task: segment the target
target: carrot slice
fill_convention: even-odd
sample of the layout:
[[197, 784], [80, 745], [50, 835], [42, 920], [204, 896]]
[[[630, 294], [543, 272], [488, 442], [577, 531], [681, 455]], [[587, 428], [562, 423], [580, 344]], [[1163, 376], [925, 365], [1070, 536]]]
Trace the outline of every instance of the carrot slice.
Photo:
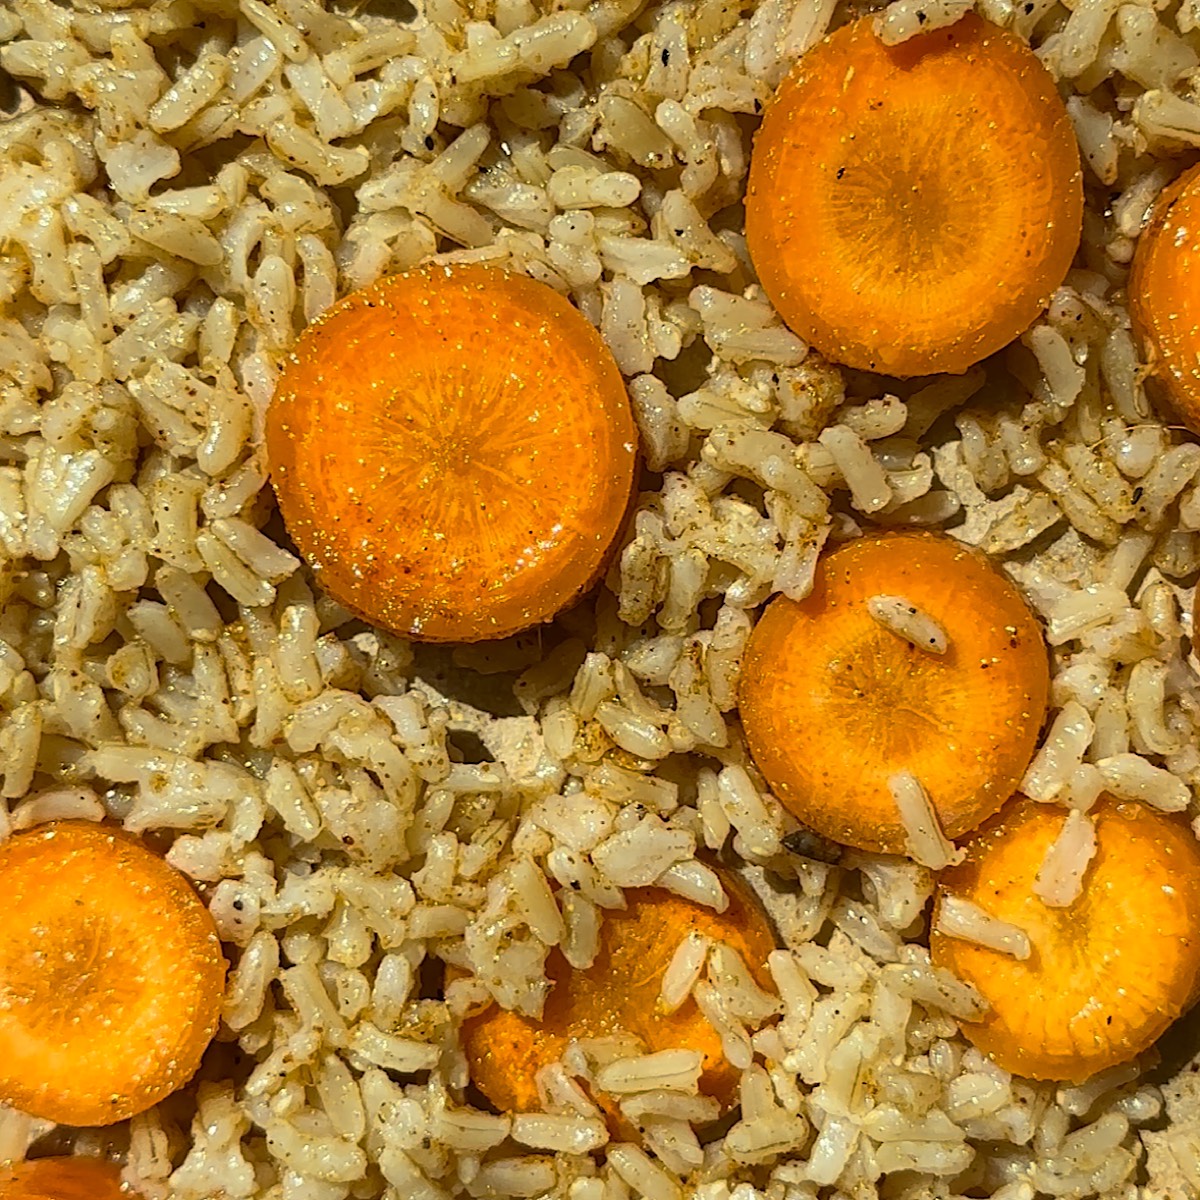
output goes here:
[[1150, 369], [1148, 380], [1158, 399], [1164, 400], [1191, 430], [1200, 430], [1200, 295], [1194, 282], [1200, 272], [1200, 164], [1185, 172], [1159, 196], [1150, 221], [1138, 240], [1128, 287], [1128, 300], [1133, 326]]
[[603, 569], [631, 499], [637, 437], [628, 398], [611, 353], [582, 314], [546, 285], [489, 266], [432, 267], [386, 278], [338, 303], [302, 335], [268, 411], [266, 437], [274, 484], [286, 525], [326, 590], [343, 605], [372, 622], [427, 641], [470, 641], [501, 637], [550, 619], [589, 589]]
[[[799, 603], [780, 596], [770, 604], [751, 634], [743, 665], [739, 697], [742, 722], [755, 762], [784, 805], [805, 824], [833, 840], [873, 851], [904, 853], [908, 845], [889, 782], [903, 771], [916, 775], [929, 795], [944, 832], [952, 839], [979, 825], [1011, 796], [1033, 753], [1046, 708], [1049, 682], [1048, 656], [1037, 622], [1015, 587], [977, 553], [944, 536], [906, 532], [863, 537], [823, 558], [811, 595]], [[948, 643], [943, 653], [932, 653], [907, 641], [872, 614], [883, 597], [900, 598], [943, 630]]]
[[135, 1194], [122, 1190], [119, 1167], [102, 1159], [78, 1157], [51, 1157], [0, 1166], [0, 1200], [127, 1200]]
[[867, 16], [833, 33], [803, 57], [780, 87], [756, 137], [745, 204], [748, 247], [763, 286], [787, 324], [836, 362], [900, 376], [963, 371], [1020, 334], [1035, 319], [1070, 267], [1081, 233], [1083, 198], [1079, 156], [1068, 116], [1049, 74], [1021, 40], [969, 14], [953, 26], [885, 47]]
[[1097, 847], [1078, 898], [1069, 907], [1049, 908], [1033, 893], [1034, 880], [1065, 819], [1064, 810], [1019, 797], [971, 840], [965, 862], [940, 875], [936, 914], [947, 895], [969, 899], [990, 915], [1025, 930], [1032, 947], [1028, 958], [1021, 960], [935, 931], [930, 939], [933, 959], [982, 992], [992, 1007], [981, 1021], [964, 1025], [966, 1037], [1008, 1071], [1035, 1078], [1079, 1082], [1105, 1068], [1129, 1060], [1150, 1046], [1200, 994], [1200, 846], [1184, 822], [1140, 805], [1102, 797], [1089, 813], [1095, 824]]
[[[739, 953], [757, 984], [771, 987], [765, 960], [776, 947], [773, 931], [759, 902], [723, 871], [720, 878], [731, 903], [721, 914], [655, 887], [626, 890], [627, 908], [604, 912], [597, 956], [589, 968], [574, 971], [557, 949], [548, 956], [546, 970], [553, 984], [539, 1021], [495, 1006], [463, 1023], [463, 1044], [474, 1083], [498, 1110], [520, 1112], [540, 1107], [535, 1078], [537, 1070], [560, 1059], [570, 1039], [627, 1035], [640, 1038], [649, 1053], [667, 1049], [694, 1049], [704, 1054], [699, 1089], [726, 1108], [734, 1104], [741, 1072], [724, 1060], [719, 1037], [692, 998], [667, 1016], [658, 1005], [663, 974], [681, 942], [692, 932], [724, 943]], [[620, 1128], [616, 1097], [602, 1093], [594, 1099]]]
[[211, 916], [186, 879], [156, 855], [120, 832], [83, 822], [59, 822], [19, 834], [0, 845], [0, 893], [5, 899], [5, 918], [0, 924], [0, 1099], [38, 1117], [71, 1125], [105, 1125], [144, 1111], [190, 1080], [218, 1024], [226, 966]]

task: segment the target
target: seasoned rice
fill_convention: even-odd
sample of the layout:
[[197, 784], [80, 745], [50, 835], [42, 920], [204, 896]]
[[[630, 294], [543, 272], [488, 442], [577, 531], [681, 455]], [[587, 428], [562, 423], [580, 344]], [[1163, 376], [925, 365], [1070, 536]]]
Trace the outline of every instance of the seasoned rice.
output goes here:
[[[1087, 810], [1102, 790], [1200, 822], [1200, 699], [1190, 617], [1200, 560], [1200, 447], [1148, 404], [1122, 292], [1136, 239], [1155, 197], [1200, 142], [1200, 9], [1194, 4], [977, 0], [980, 14], [1028, 39], [1062, 87], [1089, 177], [1083, 250], [1046, 313], [1022, 339], [968, 374], [898, 384], [835, 368], [781, 324], [752, 275], [739, 210], [755, 120], [793, 59], [864, 7], [855, 0], [476, 0], [67, 0], [15, 0], [0, 8], [0, 78], [20, 83], [0, 146], [0, 838], [50, 819], [109, 820], [154, 837], [204, 894], [232, 962], [220, 1034], [195, 1084], [155, 1109], [107, 1130], [68, 1130], [0, 1108], [0, 1161], [60, 1151], [112, 1154], [146, 1200], [569, 1197], [573, 1200], [959, 1200], [966, 1197], [1180, 1200], [1200, 1194], [1198, 1076], [1154, 1052], [1072, 1089], [1012, 1077], [969, 1046], [957, 1023], [983, 1014], [980, 995], [931, 963], [925, 945], [931, 872], [953, 858], [915, 774], [893, 781], [917, 862], [831, 848], [794, 824], [750, 764], [734, 711], [739, 660], [758, 607], [775, 593], [804, 598], [820, 551], [873, 525], [940, 528], [996, 557], [1044, 620], [1053, 660], [1053, 713], [1024, 790], [1064, 813], [1038, 888], [1049, 902], [1069, 903], [1089, 856]], [[434, 652], [358, 622], [317, 589], [278, 523], [262, 450], [263, 418], [282, 361], [302, 328], [346, 292], [427, 260], [499, 263], [566, 293], [602, 332], [628, 382], [646, 468], [616, 559], [593, 600], [548, 628], [488, 646]], [[695, 1054], [618, 1042], [577, 1044], [537, 1078], [543, 1111], [510, 1117], [483, 1111], [469, 1087], [457, 1026], [489, 1003], [539, 1013], [551, 946], [585, 968], [624, 889], [656, 884], [718, 910], [728, 901], [704, 854], [738, 861], [780, 932], [765, 993], [728, 949], [685, 938], [663, 980], [664, 1013], [693, 996], [742, 1075], [740, 1114], [723, 1128], [697, 1087]], [[894, 0], [876, 18], [889, 43], [957, 20], [968, 0]], [[891, 632], [942, 653], [946, 635], [895, 596], [871, 609]], [[1021, 935], [985, 913], [942, 914], [955, 934], [1019, 952]], [[581, 1085], [594, 1080], [621, 1098], [617, 1141]]]

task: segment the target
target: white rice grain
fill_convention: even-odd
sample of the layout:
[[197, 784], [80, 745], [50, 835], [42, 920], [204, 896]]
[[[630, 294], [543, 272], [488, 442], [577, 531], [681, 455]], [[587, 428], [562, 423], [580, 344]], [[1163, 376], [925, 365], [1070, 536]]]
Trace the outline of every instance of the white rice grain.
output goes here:
[[888, 784], [906, 835], [909, 852], [916, 861], [933, 870], [939, 870], [962, 861], [966, 851], [959, 850], [944, 836], [933, 804], [918, 778], [910, 772], [904, 771], [890, 777]]
[[944, 894], [939, 901], [937, 928], [942, 934], [979, 944], [1022, 961], [1029, 958], [1031, 951], [1029, 938], [1025, 931], [1016, 926], [992, 916], [973, 902], [950, 894]]
[[896, 45], [919, 33], [924, 33], [953, 24], [972, 8], [971, 0], [895, 0], [877, 15], [874, 22], [877, 35], [885, 45]]
[[828, 450], [848, 488], [855, 508], [867, 514], [878, 512], [890, 502], [892, 495], [886, 473], [860, 436], [847, 427], [834, 425], [824, 430], [819, 437], [820, 444]]
[[602, 1091], [620, 1094], [657, 1090], [677, 1091], [694, 1094], [697, 1089], [699, 1076], [703, 1066], [703, 1056], [698, 1051], [682, 1050], [662, 1050], [655, 1053], [620, 1059], [601, 1067], [596, 1074], [596, 1084]]
[[512, 1117], [511, 1136], [514, 1141], [532, 1148], [565, 1154], [587, 1154], [604, 1146], [608, 1140], [608, 1131], [604, 1121], [598, 1118], [587, 1119], [572, 1115], [536, 1114], [518, 1113]]
[[689, 999], [693, 988], [703, 972], [710, 944], [709, 939], [693, 929], [682, 939], [672, 955], [663, 973], [658, 1004], [659, 1009], [667, 1015], [676, 1011]]
[[944, 628], [930, 616], [903, 597], [883, 594], [870, 597], [867, 602], [868, 612], [879, 624], [915, 648], [937, 655], [944, 655], [949, 647], [948, 638]]
[[1053, 800], [1068, 786], [1073, 772], [1081, 763], [1094, 735], [1094, 724], [1087, 710], [1074, 699], [1066, 703], [1057, 715], [1041, 746], [1031, 762], [1021, 783], [1022, 791], [1032, 799], [1044, 802]]
[[1081, 896], [1086, 869], [1097, 850], [1095, 825], [1087, 815], [1077, 810], [1072, 810], [1066, 817], [1058, 835], [1048, 849], [1033, 885], [1033, 892], [1050, 907], [1068, 907]]
[[1192, 798], [1192, 792], [1185, 783], [1167, 769], [1156, 767], [1138, 754], [1121, 753], [1099, 759], [1095, 764], [1112, 794], [1120, 799], [1140, 801], [1165, 812], [1178, 812], [1187, 808]]
[[647, 1200], [683, 1200], [683, 1192], [678, 1182], [660, 1166], [655, 1163], [640, 1147], [629, 1143], [611, 1145], [608, 1152], [608, 1162], [620, 1178], [639, 1196]]

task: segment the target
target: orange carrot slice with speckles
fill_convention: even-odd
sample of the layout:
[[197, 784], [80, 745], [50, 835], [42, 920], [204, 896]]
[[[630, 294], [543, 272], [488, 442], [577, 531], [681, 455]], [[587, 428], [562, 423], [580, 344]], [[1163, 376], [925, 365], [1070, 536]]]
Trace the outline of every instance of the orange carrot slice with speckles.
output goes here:
[[626, 514], [634, 475], [637, 436], [628, 398], [613, 358], [585, 316], [547, 285], [489, 266], [431, 267], [383, 279], [334, 306], [302, 336], [282, 376], [267, 417], [267, 444], [274, 486], [287, 527], [326, 590], [350, 610], [376, 624], [425, 641], [471, 641], [501, 637], [548, 620], [585, 593], [600, 575]]

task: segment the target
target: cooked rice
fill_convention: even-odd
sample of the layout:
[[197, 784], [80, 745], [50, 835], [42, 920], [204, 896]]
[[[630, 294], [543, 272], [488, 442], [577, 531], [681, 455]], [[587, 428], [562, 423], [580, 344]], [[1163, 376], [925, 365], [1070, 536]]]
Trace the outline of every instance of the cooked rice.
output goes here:
[[868, 599], [867, 606], [871, 616], [881, 625], [916, 648], [932, 654], [944, 655], [949, 647], [949, 641], [944, 628], [927, 613], [919, 609], [903, 597], [888, 595], [876, 595]]
[[973, 902], [947, 893], [940, 899], [936, 929], [948, 936], [970, 941], [1022, 960], [1028, 959], [1031, 952], [1031, 944], [1025, 931], [1014, 925], [992, 916]]
[[939, 870], [962, 861], [966, 851], [959, 850], [946, 838], [931, 799], [919, 779], [910, 771], [901, 771], [888, 778], [888, 785], [904, 830], [908, 852], [915, 861], [932, 870]]
[[[1072, 1089], [1010, 1077], [964, 1042], [957, 1023], [983, 1014], [981, 997], [932, 964], [920, 941], [932, 880], [925, 866], [879, 855], [817, 853], [749, 766], [734, 710], [739, 659], [757, 607], [775, 592], [804, 598], [820, 551], [873, 523], [941, 528], [997, 557], [1046, 622], [1054, 669], [1052, 722], [1025, 781], [1034, 798], [1068, 807], [1042, 886], [1060, 901], [1079, 886], [1088, 808], [1102, 790], [1200, 821], [1200, 704], [1189, 617], [1200, 560], [1200, 447], [1151, 415], [1120, 290], [1148, 207], [1200, 139], [1200, 14], [1195, 5], [978, 1], [982, 15], [1029, 38], [1066, 93], [1093, 195], [1079, 262], [1025, 338], [968, 374], [896, 386], [830, 366], [780, 323], [751, 276], [737, 214], [755, 117], [794, 58], [858, 9], [847, 0], [569, 0], [565, 4], [267, 0], [99, 3], [16, 0], [0, 9], [0, 67], [34, 93], [0, 132], [0, 838], [50, 818], [105, 818], [169, 842], [168, 859], [202, 885], [233, 963], [218, 1042], [195, 1085], [152, 1111], [110, 1130], [70, 1131], [0, 1109], [0, 1160], [60, 1150], [115, 1154], [147, 1200], [533, 1197], [763, 1200], [1090, 1197], [1175, 1200], [1200, 1190], [1199, 1096], [1188, 1073], [1161, 1091], [1132, 1063]], [[316, 589], [274, 518], [260, 437], [278, 366], [300, 329], [347, 291], [426, 260], [499, 262], [567, 293], [606, 336], [628, 383], [648, 468], [618, 558], [593, 606], [536, 635], [441, 654], [363, 627]], [[744, 963], [685, 942], [663, 985], [668, 1010], [692, 993], [743, 1075], [741, 1116], [723, 1133], [687, 1067], [624, 1041], [578, 1044], [538, 1076], [544, 1111], [507, 1118], [471, 1106], [456, 1024], [490, 1002], [538, 1013], [550, 946], [586, 967], [623, 888], [655, 883], [720, 910], [728, 901], [697, 851], [733, 851], [770, 907], [784, 944], [768, 962], [777, 995], [747, 988]], [[932, 867], [951, 859], [913, 765], [895, 787], [917, 856]], [[889, 42], [956, 20], [961, 0], [895, 0], [878, 18]], [[620, 1109], [640, 1141], [614, 1143], [580, 1082], [626, 1085]], [[465, 973], [431, 995], [425, 966], [441, 959]]]
[[1073, 904], [1081, 894], [1088, 865], [1097, 852], [1095, 824], [1084, 812], [1072, 810], [1064, 818], [1060, 832], [1048, 849], [1033, 885], [1034, 893], [1049, 906], [1066, 908]]

